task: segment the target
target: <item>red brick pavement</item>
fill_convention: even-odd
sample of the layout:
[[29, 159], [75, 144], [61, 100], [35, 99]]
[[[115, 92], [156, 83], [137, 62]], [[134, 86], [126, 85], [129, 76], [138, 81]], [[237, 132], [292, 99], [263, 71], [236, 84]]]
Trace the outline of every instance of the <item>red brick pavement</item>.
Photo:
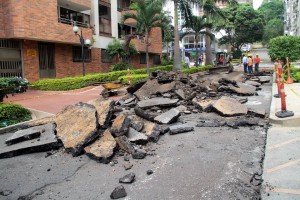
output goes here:
[[[29, 90], [24, 93], [14, 95], [16, 96], [9, 95], [4, 100], [5, 103], [11, 102], [12, 103], [19, 104], [25, 107], [42, 111], [54, 114], [62, 110], [65, 106], [69, 105], [73, 105], [79, 102], [87, 102], [91, 100], [96, 99], [101, 97], [100, 93], [104, 88], [101, 86], [90, 86], [85, 88], [69, 91], [49, 91]], [[109, 98], [116, 100], [120, 99], [124, 95], [120, 95]], [[120, 88], [120, 91], [124, 91], [126, 88]]]

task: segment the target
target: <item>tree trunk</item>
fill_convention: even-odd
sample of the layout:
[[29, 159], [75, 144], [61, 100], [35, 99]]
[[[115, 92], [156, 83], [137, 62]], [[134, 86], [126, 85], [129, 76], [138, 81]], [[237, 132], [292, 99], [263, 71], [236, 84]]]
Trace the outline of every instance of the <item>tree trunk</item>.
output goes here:
[[145, 38], [146, 48], [146, 58], [147, 72], [148, 76], [150, 74], [149, 63], [149, 52], [148, 54], [149, 49], [147, 48], [149, 48], [148, 39], [148, 31], [146, 30]]
[[174, 32], [174, 58], [173, 71], [176, 71], [181, 69], [181, 63], [180, 52], [179, 41], [178, 24], [178, 0], [174, 0]]
[[198, 40], [198, 35], [195, 35], [196, 49], [196, 60], [195, 64], [197, 68], [199, 65], [199, 58], [198, 45], [199, 41]]
[[[207, 35], [205, 35], [205, 42], [206, 46], [205, 53], [206, 54], [205, 65], [213, 65], [212, 56], [211, 41], [210, 37]], [[210, 33], [212, 31], [208, 28], [206, 28], [206, 32]]]

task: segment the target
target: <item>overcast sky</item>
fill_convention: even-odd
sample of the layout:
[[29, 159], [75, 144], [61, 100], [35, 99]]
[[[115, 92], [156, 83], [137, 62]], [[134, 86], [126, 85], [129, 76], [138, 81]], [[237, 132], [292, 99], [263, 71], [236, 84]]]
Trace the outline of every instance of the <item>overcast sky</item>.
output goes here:
[[253, 0], [253, 5], [254, 9], [257, 9], [261, 4], [263, 0]]

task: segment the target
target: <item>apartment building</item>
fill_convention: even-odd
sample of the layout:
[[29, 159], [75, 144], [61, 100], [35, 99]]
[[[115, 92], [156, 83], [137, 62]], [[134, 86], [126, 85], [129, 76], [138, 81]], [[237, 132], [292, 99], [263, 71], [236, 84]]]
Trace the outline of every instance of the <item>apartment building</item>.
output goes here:
[[284, 31], [286, 35], [299, 36], [300, 36], [300, 0], [285, 0], [285, 14], [284, 19], [285, 17], [284, 26], [285, 30]]
[[[111, 66], [115, 61], [110, 58], [106, 50], [108, 43], [114, 39], [124, 40], [127, 36], [135, 31], [135, 23], [131, 21], [127, 25], [121, 26], [121, 16], [128, 8], [131, 2], [130, 0], [21, 0], [17, 1], [13, 0], [0, 0], [0, 77], [20, 76], [26, 78], [30, 81], [34, 81], [45, 78], [58, 78], [82, 75], [82, 52], [79, 38], [72, 31], [74, 25], [78, 26], [82, 32], [83, 39], [90, 39], [93, 43], [91, 48], [84, 47], [84, 60], [86, 73], [96, 73], [109, 71]], [[158, 64], [160, 61], [160, 57], [162, 49], [161, 42], [161, 29], [156, 29], [150, 35], [151, 44], [149, 49], [150, 55], [150, 65]], [[146, 67], [145, 45], [144, 40], [134, 39], [132, 41], [140, 53], [129, 60], [135, 68]]]

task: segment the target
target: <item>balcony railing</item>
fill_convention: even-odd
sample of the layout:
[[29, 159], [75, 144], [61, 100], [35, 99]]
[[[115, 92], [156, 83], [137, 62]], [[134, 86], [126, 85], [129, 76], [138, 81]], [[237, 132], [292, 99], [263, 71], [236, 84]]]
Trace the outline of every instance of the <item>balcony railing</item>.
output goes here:
[[59, 16], [58, 21], [60, 23], [72, 25], [74, 26], [74, 25], [85, 28], [90, 28], [90, 24], [88, 23], [81, 22], [72, 20], [65, 18], [60, 18]]

